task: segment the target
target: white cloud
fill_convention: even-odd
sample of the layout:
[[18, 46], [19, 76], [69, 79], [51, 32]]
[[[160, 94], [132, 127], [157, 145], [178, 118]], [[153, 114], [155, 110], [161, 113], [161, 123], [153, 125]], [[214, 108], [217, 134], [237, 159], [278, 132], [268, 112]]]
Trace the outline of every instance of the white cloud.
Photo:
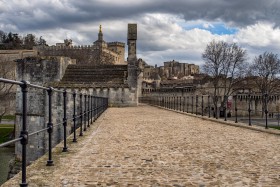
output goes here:
[[205, 48], [208, 43], [214, 39], [219, 40], [232, 41], [232, 35], [215, 35], [210, 32], [206, 30], [196, 28], [189, 30], [184, 30], [185, 23], [183, 24], [181, 19], [179, 16], [167, 14], [147, 14], [140, 20], [140, 24], [138, 25], [139, 31], [138, 31], [140, 36], [138, 42], [140, 46], [139, 57], [147, 61], [147, 63], [154, 64], [162, 65], [164, 61], [175, 60], [181, 61], [183, 62], [201, 64], [202, 62], [201, 55]]
[[[104, 37], [105, 41], [117, 41], [126, 42], [127, 32], [127, 23], [138, 23], [138, 57], [142, 58], [151, 64], [156, 64], [161, 65], [164, 61], [175, 60], [185, 62], [202, 64], [201, 54], [204, 50], [207, 44], [212, 40], [223, 40], [229, 42], [236, 42], [241, 46], [247, 49], [250, 57], [257, 55], [265, 51], [269, 51], [277, 53], [280, 47], [280, 30], [277, 26], [279, 25], [279, 11], [280, 3], [275, 2], [269, 3], [260, 0], [252, 5], [242, 0], [238, 0], [231, 2], [217, 0], [209, 1], [204, 0], [196, 1], [186, 1], [180, 0], [176, 1], [158, 0], [142, 0], [129, 2], [122, 0], [117, 1], [103, 0], [78, 1], [70, 0], [36, 0], [32, 1], [24, 0], [0, 0], [0, 30], [7, 32], [16, 32], [22, 34], [34, 33], [38, 37], [43, 36], [50, 45], [61, 42], [66, 38], [71, 38], [76, 45], [89, 45], [97, 39], [98, 29], [100, 23], [103, 27]], [[214, 34], [207, 30], [216, 26], [216, 23], [221, 23], [227, 26], [234, 26], [239, 29], [237, 33], [230, 35], [220, 35]], [[267, 22], [259, 22], [264, 19]], [[260, 5], [265, 5], [263, 9]]]
[[276, 43], [276, 46], [280, 47], [280, 30], [279, 28], [274, 26], [274, 24], [268, 23], [260, 22], [254, 25], [251, 25], [241, 29], [240, 30], [237, 35], [236, 38], [240, 43], [246, 44], [253, 47], [265, 47], [271, 45], [275, 45]]

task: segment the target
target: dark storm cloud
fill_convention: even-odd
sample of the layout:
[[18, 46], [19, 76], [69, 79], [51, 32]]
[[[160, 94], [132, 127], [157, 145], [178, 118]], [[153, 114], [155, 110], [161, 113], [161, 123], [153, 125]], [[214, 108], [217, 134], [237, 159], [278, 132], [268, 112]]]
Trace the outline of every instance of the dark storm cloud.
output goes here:
[[[181, 1], [170, 8], [166, 8], [162, 7], [161, 9], [171, 13], [179, 13], [183, 14], [185, 20], [194, 20], [201, 19], [209, 21], [216, 21], [216, 20], [225, 22], [232, 23], [237, 26], [242, 26], [254, 24], [258, 21], [267, 21], [275, 23], [279, 26], [279, 11], [280, 5], [279, 1], [275, 0], [268, 1], [266, 0], [213, 0], [209, 1], [205, 0], [200, 0], [196, 1], [194, 0], [192, 1]], [[168, 5], [166, 4], [161, 6]]]
[[162, 13], [179, 14], [186, 20], [195, 20], [220, 21], [233, 24], [240, 27], [253, 24], [259, 21], [266, 21], [274, 23], [278, 26], [280, 25], [279, 17], [280, 15], [280, 2], [277, 0], [196, 0], [169, 0], [137, 1], [138, 3], [127, 1], [102, 1], [78, 1], [74, 0], [62, 1], [31, 1], [28, 3], [25, 1], [16, 1], [6, 0], [4, 6], [10, 5], [10, 7], [3, 7], [0, 9], [5, 11], [1, 13], [0, 20], [2, 24], [10, 24], [14, 25], [20, 30], [44, 29], [48, 29], [60, 27], [70, 28], [74, 24], [79, 23], [99, 23], [103, 20], [117, 20], [125, 18], [128, 19], [128, 18], [137, 20], [142, 14], [149, 13]]
[[172, 0], [174, 1], [166, 0], [154, 0], [152, 1], [146, 1], [140, 4], [134, 5], [124, 5], [120, 3], [120, 5], [116, 4], [110, 5], [110, 3], [95, 3], [92, 1], [86, 3], [83, 1], [73, 1], [73, 4], [78, 10], [87, 12], [91, 17], [91, 19], [115, 19], [132, 17], [136, 17], [144, 13], [159, 13], [182, 14], [185, 20], [194, 20], [201, 19], [209, 21], [222, 21], [232, 23], [237, 26], [251, 25], [259, 21], [268, 21], [279, 25], [280, 7], [280, 1], [276, 0]]
[[[270, 27], [279, 27], [280, 23], [279, 19], [280, 15], [280, 0], [139, 0], [137, 1], [127, 0], [34, 0], [30, 1], [26, 0], [0, 0], [0, 30], [21, 33], [25, 34], [30, 33], [34, 33], [38, 36], [43, 36], [51, 46], [57, 42], [62, 42], [66, 38], [72, 38], [75, 45], [91, 44], [97, 39], [98, 25], [102, 23], [104, 30], [104, 37], [105, 41], [119, 41], [126, 42], [127, 23], [132, 22], [138, 23], [138, 51], [141, 58], [148, 58], [152, 63], [157, 62], [171, 60], [183, 60], [184, 58], [193, 61], [201, 62], [201, 53], [206, 44], [211, 38], [222, 39], [231, 41], [235, 35], [229, 36], [222, 36], [216, 33], [211, 33], [204, 29], [188, 29], [184, 30], [184, 24], [193, 24], [189, 22], [183, 23], [182, 19], [189, 21], [208, 24], [221, 23], [226, 26], [233, 27], [239, 32], [235, 36], [244, 45], [248, 44], [249, 49], [256, 45], [260, 46], [261, 50], [273, 48], [277, 49], [279, 42], [275, 42], [275, 39], [279, 38], [278, 28], [274, 30]], [[240, 30], [247, 31], [240, 35]], [[260, 37], [261, 32], [270, 33], [264, 34]], [[257, 51], [252, 49], [253, 54]], [[267, 21], [269, 25], [265, 25]]]

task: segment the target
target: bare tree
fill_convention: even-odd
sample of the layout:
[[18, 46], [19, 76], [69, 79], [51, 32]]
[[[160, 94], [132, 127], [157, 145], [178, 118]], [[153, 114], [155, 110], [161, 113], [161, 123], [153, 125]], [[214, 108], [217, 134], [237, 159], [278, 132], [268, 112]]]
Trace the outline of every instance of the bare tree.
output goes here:
[[27, 34], [23, 39], [24, 47], [26, 49], [32, 49], [34, 45], [35, 46], [36, 44], [36, 40], [35, 35], [31, 34]]
[[[16, 92], [15, 91], [12, 84], [7, 84], [0, 82], [0, 98], [1, 102], [0, 113], [0, 123], [2, 120], [3, 116], [13, 109], [14, 98], [15, 94], [12, 94]], [[11, 61], [8, 59], [4, 57], [0, 57], [0, 77], [2, 78], [11, 79], [15, 79], [15, 62]]]
[[257, 87], [259, 91], [263, 94], [267, 93], [268, 94], [275, 94], [280, 84], [279, 80], [280, 66], [280, 59], [279, 61], [278, 56], [279, 55], [271, 53], [265, 52], [261, 55], [260, 55], [254, 59], [252, 64], [250, 65], [249, 74], [250, 76], [254, 76], [256, 77], [254, 80]]
[[216, 96], [221, 96], [221, 106], [225, 106], [225, 101], [226, 97], [224, 96], [229, 96], [232, 92], [233, 85], [236, 84], [236, 81], [240, 81], [240, 77], [244, 77], [246, 70], [246, 51], [240, 47], [235, 43], [230, 44], [223, 41], [212, 41], [207, 45], [202, 57], [205, 63], [204, 63], [202, 68], [204, 72], [210, 76], [213, 87], [212, 93], [211, 93], [216, 113], [217, 115], [218, 97]]
[[[263, 96], [266, 94], [270, 95], [279, 94], [280, 78], [279, 80], [280, 68], [280, 61], [277, 54], [270, 53], [268, 52], [264, 52], [264, 53], [256, 57], [255, 58], [250, 66], [249, 71], [249, 77], [255, 77], [251, 79], [251, 80], [254, 84], [258, 92], [260, 92]], [[262, 107], [262, 115], [264, 115], [264, 111], [265, 107], [264, 97], [261, 98], [263, 98]]]

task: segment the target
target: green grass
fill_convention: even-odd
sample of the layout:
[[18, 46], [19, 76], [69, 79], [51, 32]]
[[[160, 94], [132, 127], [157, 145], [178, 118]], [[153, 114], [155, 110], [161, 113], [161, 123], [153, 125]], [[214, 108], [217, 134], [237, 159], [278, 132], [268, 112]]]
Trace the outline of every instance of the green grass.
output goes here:
[[275, 129], [280, 130], [280, 126], [271, 126], [268, 128], [272, 128]]
[[4, 128], [2, 127], [9, 128], [14, 128], [14, 124], [0, 124], [0, 128]]
[[14, 130], [13, 126], [10, 128], [0, 128], [0, 143], [3, 143], [9, 140], [9, 136], [13, 131]]
[[16, 118], [16, 116], [12, 115], [6, 115], [5, 117], [4, 115], [2, 119], [9, 120], [15, 120]]

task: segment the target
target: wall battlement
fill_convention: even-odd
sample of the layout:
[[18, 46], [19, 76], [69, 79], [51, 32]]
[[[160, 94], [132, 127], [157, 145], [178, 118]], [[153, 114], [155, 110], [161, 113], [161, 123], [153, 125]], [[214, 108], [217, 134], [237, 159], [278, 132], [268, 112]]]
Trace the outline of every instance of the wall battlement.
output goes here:
[[112, 46], [125, 47], [125, 43], [121, 42], [109, 42], [107, 43], [108, 47]]
[[35, 45], [34, 50], [59, 50], [66, 49], [64, 50], [80, 49], [88, 49], [95, 50], [99, 49], [99, 46], [93, 45], [77, 45], [75, 46], [36, 46]]

